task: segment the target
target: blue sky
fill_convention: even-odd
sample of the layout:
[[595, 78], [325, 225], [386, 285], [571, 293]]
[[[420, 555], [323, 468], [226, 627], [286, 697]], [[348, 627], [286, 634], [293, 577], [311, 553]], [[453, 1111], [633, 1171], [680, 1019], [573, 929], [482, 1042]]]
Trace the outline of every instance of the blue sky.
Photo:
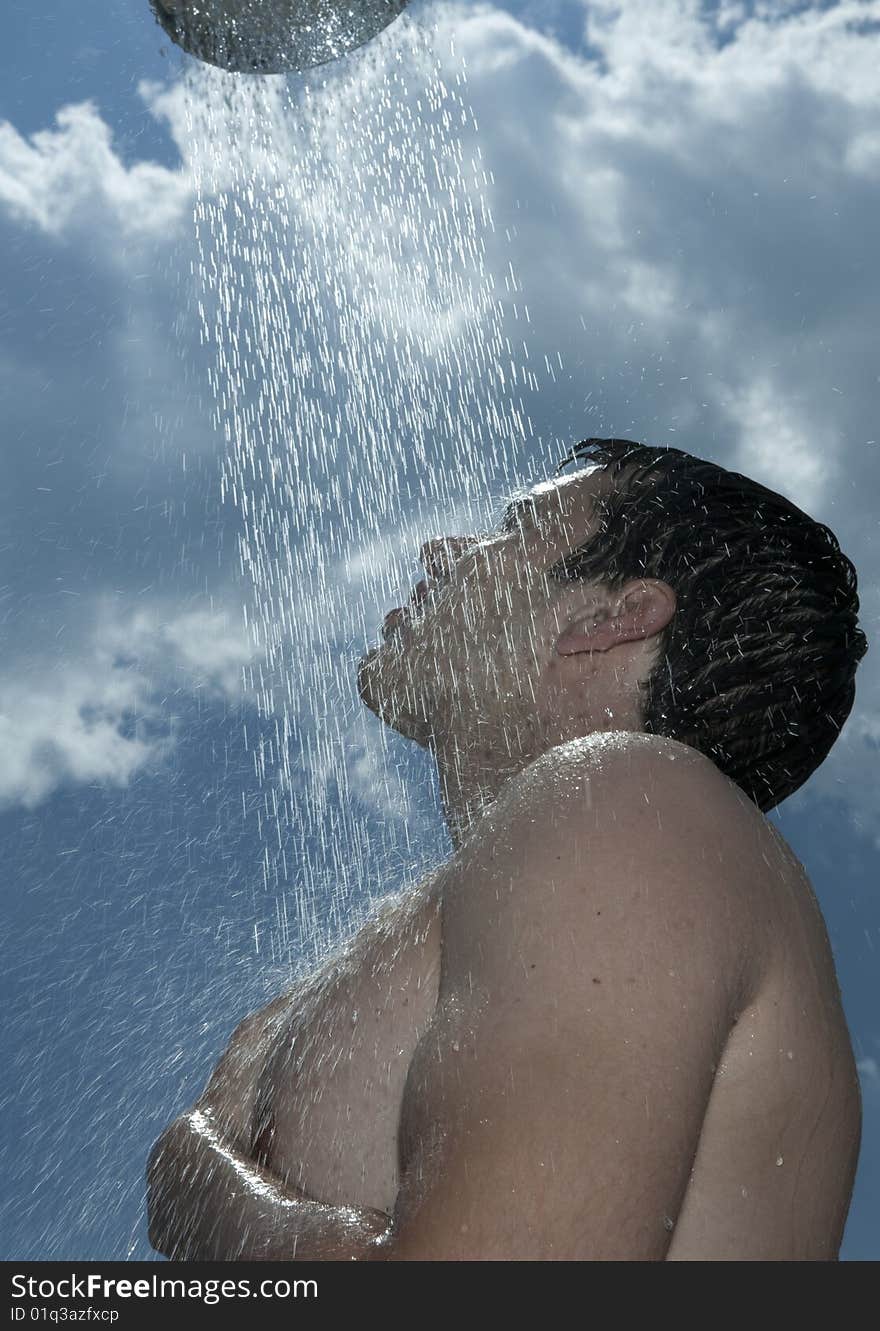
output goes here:
[[[9, 927], [4, 931], [3, 1256], [9, 1258], [148, 1258], [141, 1182], [147, 1150], [163, 1125], [197, 1095], [235, 1020], [278, 989], [292, 964], [354, 918], [367, 899], [416, 878], [450, 850], [430, 765], [361, 709], [353, 687], [356, 659], [415, 577], [419, 540], [485, 520], [512, 482], [543, 477], [574, 439], [610, 434], [679, 446], [756, 476], [832, 526], [859, 570], [869, 654], [861, 668], [855, 712], [830, 759], [776, 817], [809, 872], [825, 912], [863, 1080], [863, 1156], [842, 1257], [880, 1257], [880, 1075], [877, 751], [880, 734], [877, 369], [879, 122], [875, 103], [880, 4], [712, 4], [659, 0], [650, 7], [564, 0], [491, 6], [418, 4], [370, 52], [314, 77], [229, 87], [170, 48], [142, 0], [119, 0], [92, 30], [89, 6], [8, 0], [0, 70], [0, 378], [7, 468], [0, 496], [4, 654], [0, 672], [0, 811]], [[224, 291], [248, 295], [239, 327], [261, 343], [273, 390], [268, 401], [241, 385], [217, 408], [229, 353], [209, 332]], [[254, 455], [297, 486], [289, 527], [260, 531], [245, 509], [270, 494], [247, 468]], [[284, 318], [271, 325], [252, 300], [261, 271], [282, 281]], [[234, 234], [225, 208], [250, 180], [258, 189]], [[323, 366], [305, 388], [290, 366]], [[346, 335], [362, 354], [359, 368], [345, 361]]]

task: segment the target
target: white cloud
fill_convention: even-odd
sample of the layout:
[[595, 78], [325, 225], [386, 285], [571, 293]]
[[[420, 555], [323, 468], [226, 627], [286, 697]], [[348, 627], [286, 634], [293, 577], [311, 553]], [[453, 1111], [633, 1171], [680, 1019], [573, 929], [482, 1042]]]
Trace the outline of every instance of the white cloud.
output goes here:
[[0, 675], [0, 808], [18, 804], [33, 809], [57, 789], [72, 783], [95, 782], [124, 787], [138, 772], [155, 770], [169, 760], [177, 741], [173, 696], [200, 692], [209, 697], [224, 696], [234, 700], [246, 696], [242, 670], [259, 655], [234, 610], [199, 608], [183, 610], [156, 603], [131, 607], [104, 600], [79, 613], [93, 625], [79, 644], [58, 660], [18, 661]]
[[152, 603], [120, 612], [105, 600], [98, 612], [97, 645], [102, 658], [127, 659], [167, 687], [175, 683], [189, 691], [201, 691], [210, 696], [235, 699], [243, 693], [243, 669], [255, 660], [260, 650], [246, 629], [240, 609], [200, 607], [186, 610], [160, 603]]
[[823, 500], [843, 452], [842, 440], [832, 439], [830, 448], [817, 449], [810, 416], [787, 394], [785, 386], [775, 383], [770, 373], [758, 371], [744, 384], [740, 392], [719, 385], [725, 412], [738, 437], [732, 462], [735, 468], [785, 495], [807, 512], [815, 513]]
[[880, 130], [872, 129], [854, 135], [847, 148], [846, 157], [846, 165], [853, 174], [876, 180], [880, 179]]
[[365, 741], [351, 755], [347, 768], [347, 784], [352, 793], [367, 807], [384, 818], [407, 820], [412, 814], [412, 802], [406, 788], [393, 768], [389, 768], [378, 746]]
[[[125, 785], [137, 771], [161, 759], [168, 749], [168, 737], [146, 737], [149, 726], [161, 720], [158, 710], [150, 701], [148, 682], [137, 673], [100, 662], [70, 662], [53, 674], [43, 673], [26, 679], [0, 678], [0, 738], [4, 759], [0, 774], [0, 808], [19, 803], [31, 810], [64, 783], [97, 781], [111, 785]], [[134, 733], [122, 731], [127, 724]]]
[[0, 205], [21, 222], [35, 226], [52, 236], [80, 228], [105, 236], [108, 230], [117, 234], [120, 241], [150, 237], [168, 237], [183, 220], [190, 189], [184, 176], [154, 163], [140, 162], [127, 169], [113, 148], [111, 131], [92, 101], [64, 107], [56, 114], [56, 129], [40, 131], [25, 140], [9, 122], [0, 122]]
[[866, 1109], [870, 1107], [880, 1109], [880, 1064], [876, 1057], [870, 1056], [857, 1060], [857, 1065], [862, 1091], [863, 1104]]
[[[832, 6], [795, 0], [788, 6], [778, 0], [756, 5], [754, 15], [747, 17], [743, 7], [720, 7], [713, 22], [712, 12], [693, 0], [659, 0], [649, 7], [615, 0], [591, 0], [585, 6], [588, 38], [602, 51], [616, 94], [635, 99], [631, 110], [639, 117], [646, 104], [663, 101], [667, 114], [655, 131], [662, 134], [668, 124], [680, 124], [692, 110], [688, 96], [696, 92], [702, 104], [697, 108], [736, 126], [765, 111], [757, 95], [768, 90], [791, 90], [794, 81], [813, 91], [843, 99], [868, 118], [875, 89], [876, 45], [869, 30], [880, 14], [877, 0], [845, 0]], [[675, 80], [678, 97], [674, 103], [665, 96]], [[724, 32], [728, 44], [718, 45], [714, 33]], [[739, 103], [729, 96], [734, 87], [742, 95]]]

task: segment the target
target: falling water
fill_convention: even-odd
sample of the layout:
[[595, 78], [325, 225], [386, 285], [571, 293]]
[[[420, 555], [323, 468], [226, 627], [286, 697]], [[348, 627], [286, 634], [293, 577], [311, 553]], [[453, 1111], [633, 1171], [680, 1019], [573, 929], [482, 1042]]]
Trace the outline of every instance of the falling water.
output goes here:
[[[225, 443], [220, 492], [240, 512], [239, 565], [248, 592], [247, 627], [257, 656], [246, 680], [260, 720], [245, 731], [263, 798], [254, 812], [260, 833], [262, 889], [276, 894], [278, 937], [255, 941], [274, 960], [319, 953], [351, 917], [351, 904], [421, 877], [407, 819], [404, 781], [389, 759], [389, 738], [355, 696], [356, 660], [376, 637], [383, 607], [415, 580], [411, 575], [421, 541], [483, 514], [492, 484], [509, 485], [518, 449], [531, 427], [519, 394], [535, 380], [503, 332], [501, 295], [485, 262], [492, 180], [481, 159], [463, 62], [453, 46], [441, 50], [436, 27], [406, 16], [356, 56], [298, 77], [242, 79], [190, 61], [185, 78], [196, 200], [197, 269], [193, 276], [202, 334], [210, 349], [213, 424]], [[368, 804], [368, 787], [396, 817], [372, 835], [352, 796]], [[517, 294], [512, 267], [504, 278], [505, 294]]]

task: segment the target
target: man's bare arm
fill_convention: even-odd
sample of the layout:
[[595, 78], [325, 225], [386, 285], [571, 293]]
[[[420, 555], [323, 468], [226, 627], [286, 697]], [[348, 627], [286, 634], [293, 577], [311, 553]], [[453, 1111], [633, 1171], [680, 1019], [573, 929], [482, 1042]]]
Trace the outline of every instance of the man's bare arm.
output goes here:
[[174, 1260], [352, 1260], [364, 1257], [391, 1223], [385, 1212], [331, 1206], [306, 1198], [227, 1143], [209, 1109], [196, 1109], [176, 1120], [155, 1145], [148, 1167], [150, 1242], [158, 1250]]
[[175, 1120], [159, 1139], [150, 1156], [147, 1175], [150, 1244], [175, 1260], [346, 1260], [361, 1257], [366, 1244], [389, 1225], [385, 1213], [325, 1205], [288, 1186], [253, 1159], [252, 1124], [257, 1081], [273, 1039], [284, 1024], [296, 994], [289, 991], [238, 1025], [202, 1096], [190, 1112]]

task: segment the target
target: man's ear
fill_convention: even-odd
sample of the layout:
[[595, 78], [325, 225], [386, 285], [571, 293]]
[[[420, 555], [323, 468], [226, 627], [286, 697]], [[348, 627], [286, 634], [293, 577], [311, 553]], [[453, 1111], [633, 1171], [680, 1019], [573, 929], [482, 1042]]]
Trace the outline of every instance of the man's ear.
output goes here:
[[606, 651], [623, 643], [650, 639], [667, 627], [675, 612], [677, 595], [667, 583], [654, 579], [633, 579], [617, 590], [599, 591], [587, 606], [578, 611], [556, 643], [556, 654], [571, 655], [582, 652]]

